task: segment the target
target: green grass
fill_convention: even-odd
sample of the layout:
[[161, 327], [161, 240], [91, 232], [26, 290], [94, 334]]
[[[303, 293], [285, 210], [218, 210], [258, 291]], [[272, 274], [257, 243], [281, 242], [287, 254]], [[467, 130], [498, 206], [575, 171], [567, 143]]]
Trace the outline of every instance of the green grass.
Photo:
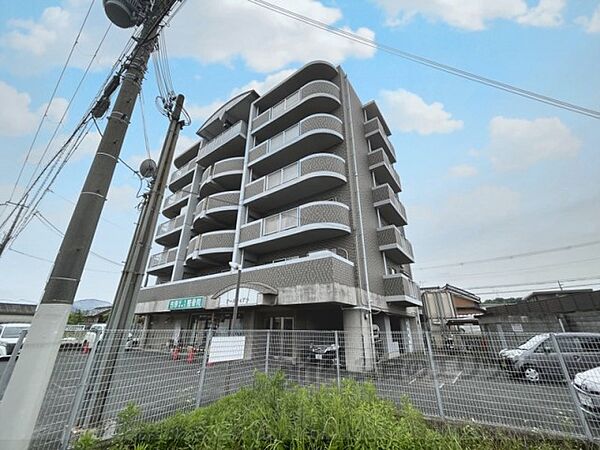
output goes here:
[[[130, 405], [120, 417], [119, 434], [108, 446], [113, 450], [238, 449], [274, 450], [279, 449], [301, 450], [316, 449], [344, 450], [349, 449], [454, 449], [458, 450], [569, 449], [584, 448], [581, 444], [569, 441], [547, 441], [537, 437], [510, 436], [473, 426], [455, 427], [433, 427], [406, 401], [400, 409], [392, 403], [378, 398], [374, 385], [345, 381], [340, 390], [335, 386], [316, 388], [304, 388], [288, 383], [281, 374], [270, 377], [258, 374], [253, 386], [226, 397], [211, 405], [186, 414], [179, 414], [157, 423], [135, 424], [136, 408]], [[80, 448], [97, 448], [93, 440], [89, 446]]]

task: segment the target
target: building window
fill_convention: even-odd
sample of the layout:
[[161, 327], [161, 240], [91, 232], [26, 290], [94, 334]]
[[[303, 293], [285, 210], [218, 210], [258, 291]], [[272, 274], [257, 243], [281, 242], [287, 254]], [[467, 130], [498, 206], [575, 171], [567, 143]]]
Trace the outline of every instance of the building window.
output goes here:
[[298, 177], [299, 170], [298, 169], [298, 163], [296, 162], [292, 164], [274, 172], [266, 176], [266, 181], [267, 189], [273, 188], [281, 184], [292, 180]]
[[263, 235], [267, 235], [288, 229], [293, 228], [298, 226], [298, 222], [299, 214], [298, 207], [290, 210], [271, 216], [265, 218], [264, 221]]

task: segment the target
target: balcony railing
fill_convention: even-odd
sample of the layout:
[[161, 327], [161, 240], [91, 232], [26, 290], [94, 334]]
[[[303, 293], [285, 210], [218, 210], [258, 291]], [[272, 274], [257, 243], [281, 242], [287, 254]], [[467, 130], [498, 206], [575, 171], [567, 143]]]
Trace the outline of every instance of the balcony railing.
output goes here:
[[181, 215], [163, 223], [159, 226], [156, 234], [157, 238], [159, 238], [171, 232], [172, 231], [182, 227], [185, 219], [185, 215]]
[[410, 279], [405, 274], [397, 274], [383, 275], [384, 291], [387, 302], [402, 306], [423, 306], [420, 297], [420, 290], [417, 284]]
[[385, 184], [372, 188], [374, 207], [378, 209], [381, 215], [388, 223], [396, 225], [402, 226], [407, 224], [407, 219], [405, 207], [403, 205], [398, 199], [396, 194], [388, 184]]
[[248, 184], [245, 191], [245, 204], [249, 205], [258, 210], [274, 209], [280, 206], [294, 202], [300, 199], [312, 196], [320, 192], [328, 191], [347, 182], [344, 159], [336, 155], [324, 153], [320, 153], [307, 156], [285, 167], [260, 178]]
[[153, 269], [158, 269], [164, 266], [168, 266], [172, 265], [175, 261], [177, 253], [177, 248], [173, 248], [153, 255], [150, 258], [148, 269], [149, 273]]
[[243, 154], [243, 147], [237, 148], [235, 144], [237, 138], [242, 142], [246, 139], [247, 127], [247, 123], [243, 121], [239, 121], [227, 129], [200, 148], [198, 155], [198, 162], [203, 164], [210, 163], [228, 156], [237, 156], [236, 154]]
[[163, 205], [163, 213], [166, 217], [173, 218], [177, 216], [180, 210], [188, 201], [191, 194], [192, 186], [193, 185], [189, 184], [181, 189], [181, 190], [165, 198]]
[[[342, 120], [330, 114], [314, 114], [256, 146], [249, 151], [249, 166], [259, 169], [259, 165], [264, 166], [262, 172], [269, 172], [299, 159], [310, 154], [325, 150], [338, 143], [343, 141], [342, 127]], [[265, 161], [275, 155], [277, 153], [277, 161], [269, 165]]]
[[411, 243], [405, 238], [399, 228], [393, 225], [377, 228], [377, 237], [380, 251], [386, 252], [386, 255], [396, 262], [402, 264], [413, 263], [414, 261], [413, 251]]
[[194, 216], [194, 228], [198, 231], [204, 232], [220, 228], [225, 228], [230, 226], [234, 226], [237, 218], [238, 207], [240, 191], [228, 191], [226, 192], [219, 192], [211, 195], [201, 200], [197, 205]]
[[329, 239], [345, 235], [350, 233], [349, 207], [342, 203], [330, 201], [316, 201], [261, 219], [249, 223], [241, 227], [240, 246], [256, 252], [266, 252], [282, 248], [286, 248], [307, 243]]
[[[172, 190], [176, 190], [182, 185], [188, 184], [191, 182], [191, 178], [189, 175], [193, 174], [193, 172], [197, 164], [196, 157], [183, 166], [177, 170], [173, 172], [170, 178], [169, 186]], [[183, 180], [184, 177], [190, 179]]]
[[191, 240], [188, 246], [187, 256], [187, 260], [186, 264], [190, 266], [197, 267], [207, 265], [224, 264], [231, 259], [233, 251], [235, 235], [235, 230], [216, 230], [218, 231], [207, 232], [197, 236]]
[[235, 157], [219, 161], [206, 169], [202, 176], [200, 184], [200, 196], [204, 197], [220, 190], [231, 190], [239, 188], [243, 171], [244, 157]]
[[389, 184], [392, 189], [396, 192], [401, 192], [401, 184], [399, 175], [395, 170], [386, 153], [381, 147], [368, 153], [368, 160], [369, 168], [375, 175], [378, 184]]
[[252, 126], [253, 132], [259, 129], [268, 123], [280, 117], [308, 100], [312, 98], [324, 97], [329, 100], [326, 105], [321, 103], [316, 104], [314, 108], [308, 110], [308, 114], [315, 112], [329, 112], [332, 107], [339, 106], [340, 102], [340, 92], [338, 86], [329, 81], [323, 80], [315, 80], [308, 83], [275, 105], [259, 114], [252, 122]]
[[391, 162], [396, 162], [395, 152], [394, 148], [387, 135], [383, 126], [377, 117], [375, 117], [364, 122], [364, 130], [365, 136], [371, 143], [371, 149], [375, 149], [380, 147], [384, 149]]

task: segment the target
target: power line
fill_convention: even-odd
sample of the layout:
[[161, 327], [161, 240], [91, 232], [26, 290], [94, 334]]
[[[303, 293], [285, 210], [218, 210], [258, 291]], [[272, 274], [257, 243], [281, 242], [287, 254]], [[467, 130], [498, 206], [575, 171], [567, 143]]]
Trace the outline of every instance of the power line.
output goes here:
[[[536, 292], [532, 289], [515, 289], [513, 290], [494, 291], [482, 292], [477, 293], [478, 296], [483, 295], [487, 295], [510, 294], [528, 292]], [[584, 283], [586, 284], [581, 284], [566, 286], [562, 287], [570, 289], [577, 288], [592, 288], [600, 285], [600, 283]], [[546, 288], [540, 288], [543, 289], [550, 290], [551, 286]], [[557, 289], [552, 289], [553, 291]]]
[[262, 0], [247, 0], [251, 3], [277, 13], [358, 43], [375, 48], [418, 64], [422, 65], [487, 86], [542, 103], [596, 119], [600, 119], [600, 111], [587, 108], [528, 90], [522, 89], [510, 84], [485, 77], [422, 57], [376, 41], [314, 19]]
[[550, 253], [569, 250], [591, 246], [600, 244], [600, 240], [553, 248], [510, 255], [479, 259], [460, 262], [450, 263], [431, 266], [418, 267], [418, 270], [428, 270], [449, 267], [480, 263], [515, 259], [523, 257], [535, 256]]
[[471, 287], [463, 288], [469, 290], [477, 290], [497, 288], [522, 287], [520, 286], [531, 286], [548, 284], [557, 283], [557, 281], [564, 282], [575, 282], [579, 281], [600, 280], [600, 276], [594, 276], [590, 277], [585, 277], [566, 279], [557, 279], [545, 281], [508, 284], [491, 285]]
[[562, 267], [571, 264], [578, 264], [586, 262], [596, 261], [600, 260], [599, 256], [594, 258], [590, 258], [567, 261], [557, 263], [541, 265], [537, 265], [534, 267], [527, 268], [506, 270], [481, 272], [467, 273], [452, 272], [440, 273], [439, 276], [456, 277], [460, 278], [479, 277], [489, 275], [493, 275], [528, 272], [536, 272], [547, 268]]
[[73, 93], [62, 115], [55, 128], [53, 133], [48, 142], [34, 170], [31, 175], [26, 187], [29, 187], [37, 171], [41, 165], [44, 158], [58, 133], [63, 122], [80, 89], [90, 70], [96, 58], [112, 27], [112, 22], [107, 28], [98, 45], [86, 67], [84, 72], [81, 77], [78, 84]]
[[[49, 188], [48, 187], [47, 191], [68, 203], [69, 203], [74, 206], [76, 205], [76, 202], [56, 192]], [[123, 225], [120, 225], [106, 218], [102, 217], [101, 216], [100, 220], [112, 225], [121, 229]]]
[[[33, 215], [42, 223], [57, 233], [62, 237], [64, 237], [64, 232], [57, 227], [39, 211], [35, 211], [37, 212]], [[124, 265], [119, 262], [113, 260], [95, 252], [90, 250], [90, 254], [96, 257], [112, 264], [116, 265], [120, 267]]]
[[[21, 255], [24, 256], [34, 259], [52, 264], [55, 262], [52, 260], [34, 255], [14, 249], [15, 248], [8, 248], [8, 250]], [[84, 269], [84, 272], [91, 272], [108, 273], [117, 274], [122, 272], [116, 271], [112, 271], [96, 269], [90, 269]]]
[[56, 94], [78, 42], [90, 14], [92, 8], [96, 0], [92, 0], [82, 23], [69, 52], [66, 60], [63, 66], [58, 79], [51, 94], [50, 99], [41, 118], [25, 158], [19, 172], [8, 200], [12, 200], [14, 194], [22, 175], [31, 155], [33, 148], [38, 137], [46, 117], [54, 99]]

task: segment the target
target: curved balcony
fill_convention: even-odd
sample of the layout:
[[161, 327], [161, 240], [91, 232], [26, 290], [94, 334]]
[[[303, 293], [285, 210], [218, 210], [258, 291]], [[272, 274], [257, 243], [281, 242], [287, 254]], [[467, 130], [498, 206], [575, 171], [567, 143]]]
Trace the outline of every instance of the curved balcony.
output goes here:
[[321, 153], [307, 156], [292, 164], [254, 181], [245, 187], [245, 205], [249, 206], [258, 211], [272, 210], [297, 201], [303, 198], [307, 198], [319, 193], [328, 191], [347, 182], [344, 159], [336, 155]]
[[374, 174], [377, 184], [388, 184], [396, 193], [401, 191], [401, 184], [399, 175], [395, 170], [386, 153], [381, 147], [368, 153], [368, 160], [369, 168]]
[[422, 303], [420, 295], [420, 290], [417, 284], [405, 275], [400, 273], [394, 274], [383, 275], [384, 292], [386, 297], [386, 302], [399, 306], [408, 307], [412, 307], [416, 306], [421, 307]]
[[327, 113], [333, 111], [341, 105], [340, 96], [340, 90], [337, 85], [330, 81], [322, 80], [315, 80], [308, 83], [298, 90], [254, 118], [252, 122], [252, 133], [257, 139], [262, 140], [293, 125], [308, 116], [317, 113]]
[[235, 228], [236, 223], [240, 191], [229, 191], [227, 192], [221, 192], [213, 194], [201, 200], [198, 204], [195, 212], [193, 225], [195, 230], [199, 232], [204, 232], [217, 229], [222, 229]]
[[196, 162], [196, 158], [193, 159], [177, 170], [172, 173], [169, 182], [169, 188], [173, 193], [179, 190], [183, 187], [191, 183], [192, 183], [194, 171], [197, 166]]
[[179, 191], [166, 197], [163, 204], [163, 215], [168, 218], [174, 218], [180, 214], [182, 208], [187, 205], [191, 194], [192, 187], [191, 183]]
[[173, 248], [153, 255], [151, 256], [149, 261], [147, 273], [151, 275], [160, 276], [165, 276], [171, 274], [175, 263], [177, 252], [177, 248]]
[[174, 165], [178, 168], [180, 168], [198, 155], [199, 148], [203, 145], [203, 141], [199, 141], [195, 143], [191, 146], [183, 151], [174, 158]]
[[247, 129], [247, 123], [243, 121], [239, 121], [208, 142], [199, 149], [197, 161], [199, 165], [206, 167], [220, 160], [236, 156], [241, 156], [244, 154]]
[[183, 214], [175, 218], [165, 222], [160, 225], [157, 230], [155, 242], [161, 245], [168, 246], [170, 247], [178, 243], [184, 223], [185, 219], [185, 215]]
[[364, 128], [365, 136], [370, 143], [372, 149], [383, 148], [385, 151], [389, 159], [392, 163], [396, 163], [395, 151], [393, 146], [389, 139], [385, 128], [378, 117], [374, 117], [364, 122]]
[[400, 202], [392, 188], [389, 185], [385, 184], [372, 188], [373, 202], [375, 208], [379, 211], [380, 215], [387, 223], [402, 226], [407, 225], [407, 220], [406, 211], [402, 203]]
[[239, 247], [255, 253], [265, 253], [326, 240], [350, 234], [351, 230], [350, 226], [349, 207], [343, 203], [328, 201], [316, 201], [246, 224], [241, 229]]
[[199, 189], [199, 193], [200, 197], [205, 197], [211, 194], [222, 191], [228, 191], [235, 190], [240, 188], [244, 162], [244, 157], [235, 157], [216, 162], [205, 170], [202, 176]]
[[396, 263], [403, 264], [409, 264], [414, 262], [413, 250], [411, 244], [403, 235], [399, 228], [393, 225], [377, 228], [377, 238], [380, 251], [385, 252], [386, 256]]
[[295, 125], [256, 146], [249, 151], [248, 164], [257, 175], [264, 175], [289, 164], [303, 157], [313, 153], [322, 152], [343, 141], [343, 125], [340, 119], [330, 114], [314, 114], [304, 119]]
[[232, 259], [235, 235], [235, 230], [218, 230], [204, 233], [193, 238], [188, 246], [186, 265], [197, 268], [205, 266], [216, 265], [221, 265], [225, 264]]

